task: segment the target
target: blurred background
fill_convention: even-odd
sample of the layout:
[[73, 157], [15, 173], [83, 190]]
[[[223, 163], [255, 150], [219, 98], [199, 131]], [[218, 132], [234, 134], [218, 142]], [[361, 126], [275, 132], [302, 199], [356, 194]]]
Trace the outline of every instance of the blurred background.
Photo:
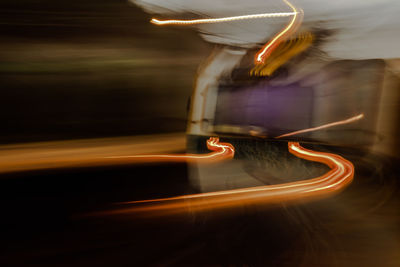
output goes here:
[[32, 0], [6, 1], [0, 2], [0, 79], [1, 95], [0, 99], [1, 143], [13, 143], [31, 141], [102, 137], [185, 131], [188, 101], [191, 94], [195, 74], [199, 64], [209, 53], [210, 47], [194, 32], [189, 29], [159, 28], [149, 23], [150, 16], [132, 4], [125, 1], [90, 0], [86, 1], [36, 1]]
[[[236, 56], [239, 62], [243, 54], [239, 49], [206, 43], [193, 29], [181, 27], [158, 27], [149, 23], [151, 16], [127, 0], [52, 1], [48, 0], [1, 0], [0, 5], [0, 213], [0, 266], [11, 266], [183, 266], [400, 266], [399, 128], [400, 96], [399, 63], [398, 59], [342, 62], [324, 67], [323, 77], [315, 76], [303, 95], [305, 100], [299, 104], [290, 97], [299, 87], [286, 87], [286, 66], [275, 78], [276, 88], [283, 87], [287, 92], [271, 89], [272, 94], [296, 108], [315, 99], [317, 109], [282, 109], [270, 96], [254, 97], [269, 85], [256, 85], [261, 80], [242, 80], [242, 65], [236, 65], [232, 75], [225, 73], [221, 83], [217, 84], [219, 108], [202, 114], [206, 134], [186, 133], [187, 125], [196, 121], [190, 119], [191, 96], [197, 79], [213, 55], [222, 55], [218, 60]], [[103, 211], [120, 211], [122, 202], [261, 185], [276, 184], [315, 177], [329, 170], [325, 165], [300, 160], [287, 152], [287, 142], [251, 135], [248, 126], [278, 134], [346, 118], [364, 111], [369, 117], [357, 124], [297, 137], [310, 149], [338, 154], [353, 162], [356, 172], [354, 182], [340, 194], [314, 202], [263, 206], [240, 205], [229, 210], [196, 213], [190, 210], [180, 215], [142, 217], [129, 211], [111, 215]], [[104, 157], [165, 153], [205, 153], [208, 134], [221, 134], [221, 140], [232, 143], [237, 151], [234, 161], [204, 167], [185, 163], [110, 164]], [[339, 92], [338, 98], [331, 92], [350, 83], [352, 87]], [[237, 88], [257, 93], [243, 97]], [[260, 114], [259, 120], [249, 121], [247, 115]], [[314, 71], [305, 60], [304, 73]], [[307, 120], [291, 119], [295, 114]], [[333, 86], [327, 89], [322, 81]], [[290, 69], [296, 69], [296, 61]]]

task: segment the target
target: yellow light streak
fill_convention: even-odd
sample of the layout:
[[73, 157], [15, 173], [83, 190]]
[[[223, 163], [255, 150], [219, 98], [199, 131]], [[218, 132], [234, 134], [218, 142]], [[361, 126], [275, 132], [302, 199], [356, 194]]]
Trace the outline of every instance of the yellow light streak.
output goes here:
[[260, 50], [256, 55], [255, 62], [256, 64], [260, 64], [264, 63], [265, 59], [274, 48], [281, 42], [285, 35], [285, 34], [290, 33], [289, 32], [295, 24], [296, 20], [299, 16], [298, 17], [299, 12], [303, 13], [303, 11], [302, 10], [298, 11], [291, 3], [286, 0], [282, 0], [293, 10], [294, 15], [289, 24]]
[[302, 52], [306, 50], [312, 43], [314, 38], [312, 34], [308, 32], [299, 35], [294, 39], [292, 39], [286, 42], [283, 42], [276, 47], [269, 55], [265, 60], [263, 64], [256, 64], [254, 68], [250, 71], [250, 75], [261, 76], [269, 76], [273, 74], [278, 68], [297, 55]]

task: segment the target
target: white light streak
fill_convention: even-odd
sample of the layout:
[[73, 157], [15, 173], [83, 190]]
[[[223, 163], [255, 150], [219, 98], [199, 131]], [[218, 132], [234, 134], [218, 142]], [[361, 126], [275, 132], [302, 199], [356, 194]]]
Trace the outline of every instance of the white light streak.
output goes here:
[[276, 13], [266, 13], [247, 15], [233, 16], [229, 17], [215, 18], [203, 19], [181, 20], [161, 20], [154, 18], [152, 18], [150, 22], [157, 25], [188, 25], [203, 24], [218, 23], [235, 21], [239, 20], [258, 19], [266, 18], [283, 17], [294, 16], [298, 13], [296, 12], [280, 12]]

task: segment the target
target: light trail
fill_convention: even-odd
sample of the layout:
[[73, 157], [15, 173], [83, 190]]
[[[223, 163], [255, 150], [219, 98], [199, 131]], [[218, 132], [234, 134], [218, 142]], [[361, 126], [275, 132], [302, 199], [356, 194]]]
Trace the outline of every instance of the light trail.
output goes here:
[[166, 214], [183, 212], [188, 211], [200, 211], [209, 210], [217, 208], [226, 208], [238, 206], [246, 204], [272, 204], [277, 203], [312, 199], [330, 195], [343, 189], [352, 181], [354, 174], [354, 168], [352, 163], [338, 155], [324, 152], [318, 152], [303, 148], [296, 142], [289, 142], [288, 146], [290, 153], [300, 158], [325, 164], [332, 169], [320, 177], [307, 180], [300, 181], [281, 184], [229, 190], [172, 197], [139, 201], [125, 202], [121, 204], [134, 205], [129, 207], [103, 213], [104, 214], [120, 214], [136, 212], [155, 212], [155, 215], [160, 214]]
[[192, 25], [199, 24], [220, 23], [241, 20], [266, 18], [281, 17], [293, 16], [289, 24], [281, 31], [259, 51], [256, 55], [255, 60], [255, 64], [263, 64], [265, 60], [274, 49], [282, 42], [286, 35], [289, 35], [291, 31], [294, 31], [294, 27], [297, 20], [302, 17], [303, 12], [302, 9], [298, 10], [287, 0], [282, 1], [289, 6], [293, 10], [291, 12], [266, 13], [247, 15], [234, 16], [228, 17], [216, 18], [202, 19], [180, 20], [163, 20], [152, 18], [150, 22], [156, 25]]
[[[184, 134], [171, 134], [169, 135], [159, 135], [135, 137], [96, 139], [65, 141], [10, 145], [0, 147], [0, 173], [7, 173], [34, 170], [47, 169], [120, 165], [157, 161], [203, 161], [224, 159], [224, 156], [221, 154], [222, 150], [208, 154], [178, 155], [167, 154], [173, 151], [177, 151], [185, 149]], [[307, 132], [319, 130], [326, 128], [353, 122], [364, 117], [363, 113], [345, 120], [336, 122], [308, 129], [301, 130], [282, 135], [275, 138], [281, 138]], [[225, 152], [233, 154], [225, 159], [233, 158], [234, 147], [227, 147]], [[132, 153], [144, 154], [145, 156], [132, 156]], [[120, 156], [114, 156], [117, 150]], [[146, 156], [146, 152], [152, 154]]]
[[363, 113], [356, 116], [352, 117], [351, 118], [335, 122], [330, 123], [316, 127], [300, 130], [288, 133], [275, 137], [276, 138], [281, 138], [295, 135], [319, 130], [336, 126], [341, 125], [348, 124], [359, 120], [365, 117]]
[[0, 173], [7, 173], [47, 169], [74, 168], [105, 166], [116, 166], [155, 162], [188, 162], [211, 163], [223, 160], [231, 159], [234, 155], [234, 149], [230, 144], [220, 143], [217, 137], [210, 138], [207, 142], [207, 146], [213, 152], [205, 154], [170, 154], [174, 151], [181, 151], [186, 149], [185, 136], [182, 132], [172, 134], [162, 134], [130, 137], [108, 138], [90, 139], [63, 141], [40, 142], [36, 143], [24, 144], [6, 145], [0, 146]]
[[157, 134], [141, 136], [134, 136], [103, 138], [54, 141], [27, 143], [4, 145], [0, 145], [0, 174], [7, 173], [49, 169], [74, 168], [106, 166], [116, 166], [133, 163], [122, 158], [120, 160], [108, 158], [112, 156], [125, 156], [145, 154], [170, 154], [177, 151], [184, 151], [186, 148], [186, 137], [185, 133], [171, 133], [167, 134]]
[[118, 156], [105, 157], [108, 159], [113, 160], [113, 159], [118, 160], [122, 159], [127, 163], [157, 162], [192, 162], [190, 161], [199, 162], [216, 162], [228, 159], [232, 159], [234, 155], [235, 151], [234, 147], [228, 143], [220, 143], [218, 137], [210, 137], [207, 141], [207, 148], [213, 152], [206, 154], [177, 154], [175, 155], [171, 154], [149, 155]]
[[[164, 198], [145, 200], [127, 202], [121, 203], [125, 205], [134, 205], [133, 207], [118, 209], [118, 210], [106, 212], [106, 214], [117, 214], [135, 212], [156, 212], [177, 213], [189, 210], [194, 211], [199, 211], [217, 208], [232, 207], [245, 204], [271, 204], [292, 201], [311, 199], [319, 197], [328, 196], [346, 187], [352, 180], [354, 176], [354, 168], [353, 164], [340, 156], [335, 154], [314, 151], [301, 147], [298, 142], [289, 142], [288, 145], [289, 152], [298, 157], [307, 160], [325, 164], [332, 169], [323, 175], [312, 179], [275, 185], [262, 186], [213, 192], [186, 195]], [[281, 138], [307, 132], [315, 131], [327, 128], [352, 123], [365, 117], [363, 113], [348, 119], [335, 122], [308, 129], [301, 130], [289, 133], [276, 137]], [[218, 138], [210, 138], [208, 141], [210, 151]], [[233, 152], [234, 149], [232, 145], [228, 144]]]
[[[298, 17], [299, 12], [291, 3], [286, 0], [283, 0], [292, 10], [294, 14], [292, 19], [289, 24], [270, 41], [256, 54], [255, 60], [255, 64], [262, 64], [266, 61], [265, 60], [274, 49], [281, 43], [285, 36], [286, 35], [290, 32], [295, 24], [296, 20], [299, 16]], [[302, 9], [300, 12], [303, 13]]]
[[232, 16], [228, 17], [216, 18], [202, 19], [180, 20], [162, 20], [154, 18], [152, 18], [150, 22], [157, 25], [187, 25], [206, 24], [219, 23], [235, 21], [241, 20], [256, 19], [268, 18], [281, 17], [295, 16], [297, 14], [294, 12], [280, 12], [276, 13], [264, 13], [248, 15]]
[[250, 71], [250, 75], [261, 76], [269, 76], [273, 74], [278, 68], [294, 57], [300, 53], [304, 51], [313, 43], [314, 37], [311, 33], [307, 32], [305, 33], [299, 34], [296, 38], [292, 39], [287, 42], [281, 42], [269, 55], [264, 61], [263, 64], [256, 64], [254, 68]]
[[[164, 198], [126, 202], [121, 204], [134, 206], [106, 212], [106, 214], [119, 214], [135, 212], [163, 212], [172, 213], [188, 211], [198, 211], [231, 207], [247, 204], [271, 204], [292, 201], [313, 199], [319, 197], [328, 196], [343, 189], [354, 179], [354, 168], [353, 164], [340, 156], [332, 153], [318, 152], [303, 148], [296, 142], [288, 142], [289, 152], [298, 157], [306, 160], [323, 163], [332, 169], [320, 177], [306, 180], [275, 185], [271, 185], [204, 193], [186, 195]], [[129, 159], [168, 160], [178, 161], [185, 160], [208, 160], [233, 158], [235, 148], [230, 144], [218, 142], [218, 137], [211, 137], [207, 142], [208, 148], [216, 152], [205, 155], [154, 155], [130, 156]], [[293, 30], [299, 12], [288, 0], [283, 0], [293, 11], [293, 17], [289, 24], [259, 51], [256, 55], [256, 64], [263, 64], [273, 49], [279, 45], [288, 33]], [[183, 20], [169, 20], [163, 21], [152, 18], [151, 22], [158, 25], [178, 24], [185, 25], [204, 23], [214, 23], [245, 19], [260, 18], [267, 14], [252, 15], [211, 19]], [[288, 133], [275, 138], [280, 138], [349, 123], [361, 119], [365, 115], [361, 114], [349, 119], [311, 128]]]

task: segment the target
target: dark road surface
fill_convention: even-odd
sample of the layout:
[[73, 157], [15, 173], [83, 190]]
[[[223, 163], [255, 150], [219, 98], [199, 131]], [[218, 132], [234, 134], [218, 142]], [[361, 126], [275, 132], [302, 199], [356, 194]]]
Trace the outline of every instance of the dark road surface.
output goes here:
[[46, 171], [3, 175], [1, 181], [1, 235], [3, 240], [0, 261], [3, 266], [34, 264], [52, 266], [189, 266], [207, 265], [232, 266], [398, 266], [400, 262], [399, 249], [400, 226], [398, 172], [398, 167], [393, 159], [330, 147], [318, 149], [332, 150], [353, 161], [356, 171], [354, 182], [343, 192], [331, 198], [305, 203], [269, 207], [257, 206], [242, 206], [228, 210], [215, 210], [199, 213], [188, 213], [172, 216], [139, 216], [129, 213], [121, 215], [99, 216], [95, 212], [118, 209], [118, 202], [176, 195], [197, 192], [189, 185], [186, 164], [154, 164], [138, 166]]

